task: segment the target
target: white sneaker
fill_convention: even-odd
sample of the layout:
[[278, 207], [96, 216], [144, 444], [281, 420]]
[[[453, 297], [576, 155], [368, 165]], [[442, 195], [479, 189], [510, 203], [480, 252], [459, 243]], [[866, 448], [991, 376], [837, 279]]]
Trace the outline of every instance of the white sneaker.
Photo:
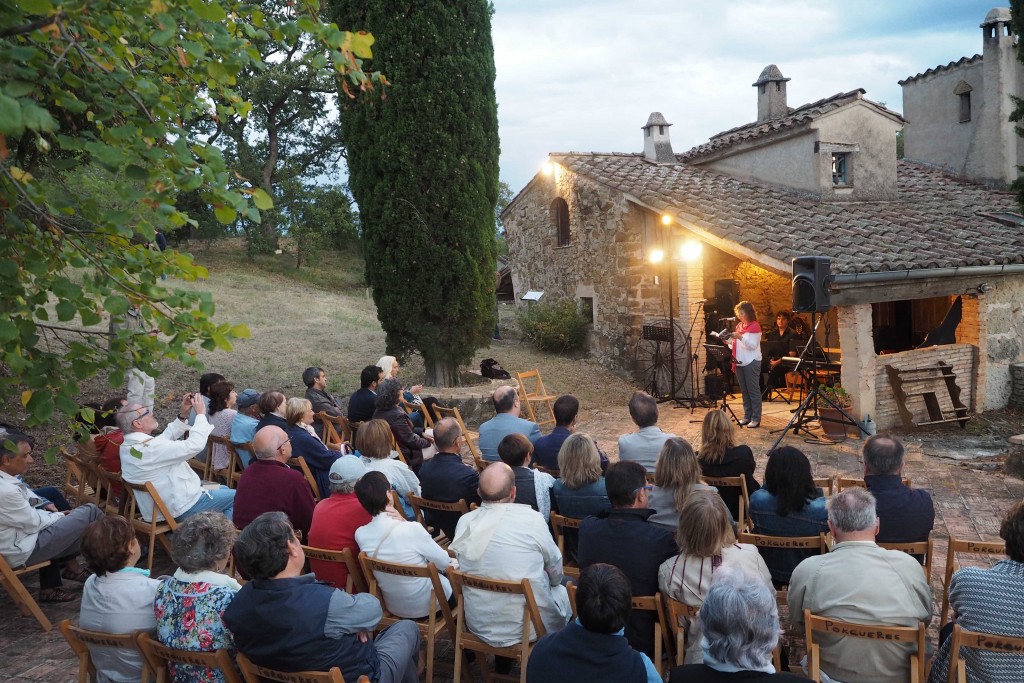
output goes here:
[[738, 420], [738, 424], [741, 426], [745, 426], [749, 424], [750, 420], [746, 418], [745, 418]]
[[757, 421], [750, 421], [746, 426], [749, 428], [758, 428], [761, 422]]

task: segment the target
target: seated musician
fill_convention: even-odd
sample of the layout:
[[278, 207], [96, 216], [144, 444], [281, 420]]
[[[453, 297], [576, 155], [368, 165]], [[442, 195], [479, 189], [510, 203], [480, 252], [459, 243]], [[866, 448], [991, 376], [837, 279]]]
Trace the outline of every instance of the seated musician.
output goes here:
[[783, 310], [776, 315], [776, 328], [767, 333], [765, 341], [770, 343], [769, 364], [767, 386], [771, 389], [777, 389], [786, 387], [786, 374], [789, 368], [782, 362], [783, 357], [798, 351], [797, 347], [806, 337], [802, 339], [791, 326], [792, 314], [788, 311]]

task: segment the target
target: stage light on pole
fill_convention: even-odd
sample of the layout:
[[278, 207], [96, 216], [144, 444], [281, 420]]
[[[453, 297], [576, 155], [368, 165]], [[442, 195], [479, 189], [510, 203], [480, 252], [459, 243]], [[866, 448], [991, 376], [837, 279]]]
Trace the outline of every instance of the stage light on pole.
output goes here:
[[669, 214], [664, 214], [661, 216], [661, 220], [663, 224], [664, 225], [669, 225], [672, 223], [673, 219]]
[[685, 241], [680, 245], [679, 252], [679, 258], [685, 262], [693, 262], [698, 260], [702, 253], [702, 244], [696, 240], [690, 239]]
[[655, 248], [650, 251], [649, 256], [649, 261], [653, 264], [657, 264], [662, 262], [665, 257], [665, 253], [663, 249], [659, 248]]
[[551, 176], [554, 170], [554, 166], [553, 162], [547, 161], [549, 162], [544, 163], [542, 167], [542, 171], [545, 176]]

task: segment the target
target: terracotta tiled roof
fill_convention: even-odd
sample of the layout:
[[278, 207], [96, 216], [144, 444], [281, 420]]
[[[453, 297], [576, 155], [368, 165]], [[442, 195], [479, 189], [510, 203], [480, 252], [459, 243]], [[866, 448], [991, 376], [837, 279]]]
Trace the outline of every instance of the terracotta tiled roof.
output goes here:
[[982, 60], [982, 54], [976, 54], [971, 57], [963, 57], [959, 60], [935, 67], [897, 82], [901, 86], [927, 76], [954, 68], [970, 64]]
[[734, 243], [765, 257], [764, 264], [788, 264], [792, 257], [812, 253], [831, 257], [833, 273], [854, 273], [1024, 263], [1024, 228], [984, 217], [981, 212], [1018, 212], [1012, 195], [960, 180], [940, 170], [901, 160], [898, 169], [899, 200], [893, 201], [859, 202], [825, 202], [752, 183], [692, 165], [654, 165], [638, 154], [551, 154], [553, 160], [575, 172], [623, 192], [656, 211], [670, 211], [714, 237]]
[[789, 110], [789, 114], [785, 117], [760, 123], [755, 122], [724, 131], [711, 137], [709, 141], [677, 156], [681, 161], [696, 161], [741, 142], [764, 137], [808, 123], [825, 114], [853, 102], [860, 100], [903, 121], [902, 117], [883, 106], [863, 98], [865, 91], [861, 89], [837, 94], [830, 97]]

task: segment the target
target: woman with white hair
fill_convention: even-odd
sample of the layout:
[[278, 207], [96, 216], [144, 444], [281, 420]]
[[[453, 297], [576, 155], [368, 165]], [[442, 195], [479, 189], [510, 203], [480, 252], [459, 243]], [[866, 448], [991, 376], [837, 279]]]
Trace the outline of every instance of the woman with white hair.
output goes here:
[[772, 661], [772, 654], [780, 635], [777, 603], [774, 593], [763, 581], [742, 569], [724, 567], [717, 571], [700, 610], [699, 621], [702, 634], [703, 663], [676, 667], [671, 671], [669, 683], [729, 683], [733, 682], [756, 683], [763, 681], [778, 683], [796, 683], [807, 679], [788, 673], [776, 673]]
[[[433, 405], [437, 404], [437, 399], [432, 396], [425, 397], [419, 396], [424, 386], [420, 384], [406, 387], [402, 395], [403, 400], [408, 403], [419, 407], [408, 416], [415, 427], [422, 428], [426, 425], [422, 412], [426, 411], [434, 419]], [[386, 355], [381, 357], [376, 365], [383, 370], [383, 379], [397, 379], [401, 365], [395, 357]]]

